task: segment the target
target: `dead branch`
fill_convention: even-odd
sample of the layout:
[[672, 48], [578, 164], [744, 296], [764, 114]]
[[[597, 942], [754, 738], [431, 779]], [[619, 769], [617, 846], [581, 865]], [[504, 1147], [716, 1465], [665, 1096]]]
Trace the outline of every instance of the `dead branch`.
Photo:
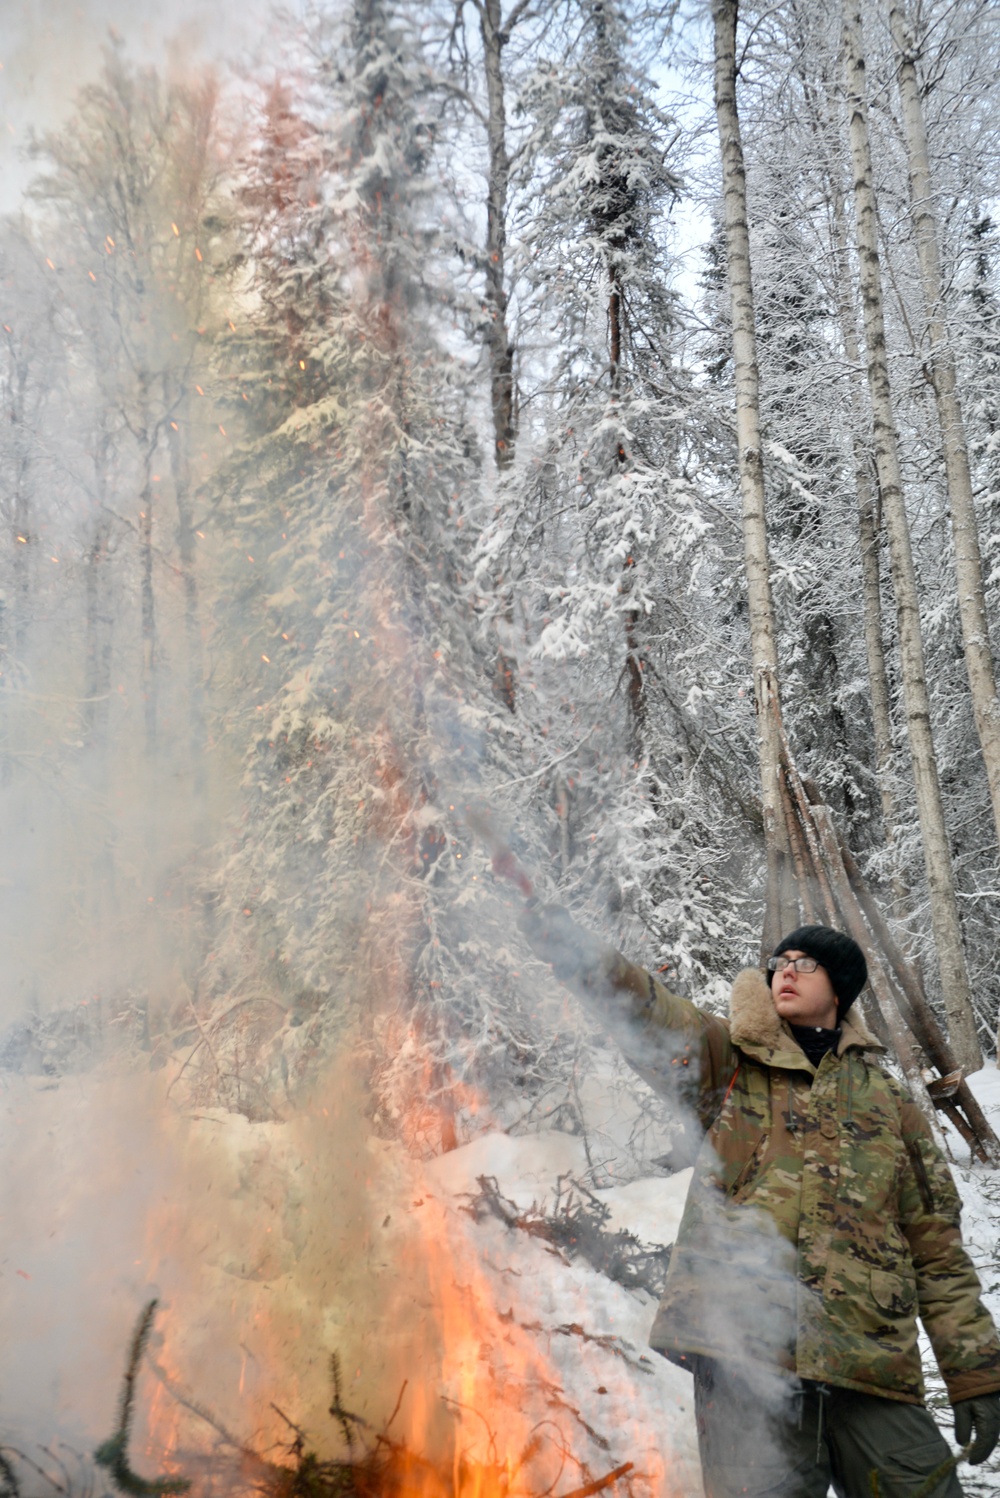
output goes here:
[[560, 1498], [590, 1498], [610, 1486], [620, 1478], [633, 1469], [634, 1463], [629, 1461], [614, 1469], [603, 1477], [571, 1491]]

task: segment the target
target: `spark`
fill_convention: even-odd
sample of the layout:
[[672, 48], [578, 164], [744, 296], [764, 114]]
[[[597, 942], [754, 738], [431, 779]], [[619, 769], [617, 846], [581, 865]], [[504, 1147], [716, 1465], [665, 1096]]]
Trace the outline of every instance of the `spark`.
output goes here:
[[195, 533], [200, 539], [205, 539], [205, 534], [197, 530]]
[[235, 324], [229, 319], [228, 324], [231, 331], [236, 332]]
[[51, 556], [50, 559], [52, 562], [58, 564], [58, 558], [54, 556]]
[[174, 431], [178, 431], [179, 429], [178, 425], [175, 421], [171, 421], [170, 425]]
[[55, 266], [53, 262], [50, 258], [46, 257], [46, 263], [50, 269], [55, 270]]
[[261, 656], [262, 661], [270, 665], [270, 658], [263, 653]]
[[201, 252], [199, 248], [195, 246], [195, 255], [198, 261], [201, 262], [203, 261], [203, 257]]
[[220, 433], [225, 437], [227, 435], [224, 427], [220, 423], [219, 428]]
[[201, 386], [196, 384], [195, 388], [200, 397], [205, 394]]
[[88, 275], [91, 280], [96, 284], [96, 277], [92, 271], [88, 271]]
[[23, 536], [19, 535], [17, 537], [17, 541], [23, 544], [27, 544], [27, 538]]
[[177, 224], [171, 221], [171, 226], [173, 233], [175, 237], [179, 237], [179, 230]]

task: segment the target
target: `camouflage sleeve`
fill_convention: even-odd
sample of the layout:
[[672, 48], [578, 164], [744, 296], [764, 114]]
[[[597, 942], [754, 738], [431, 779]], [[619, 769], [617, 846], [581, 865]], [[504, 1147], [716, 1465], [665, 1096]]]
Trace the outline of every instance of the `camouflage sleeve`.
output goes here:
[[1000, 1342], [994, 1322], [983, 1304], [978, 1276], [963, 1246], [960, 1225], [961, 1202], [950, 1171], [919, 1108], [905, 1093], [901, 1099], [901, 1121], [909, 1168], [903, 1173], [900, 1189], [900, 1217], [916, 1273], [919, 1314], [927, 1332], [952, 1403], [1000, 1389]]
[[630, 1065], [655, 1091], [694, 1110], [704, 1131], [709, 1129], [736, 1068], [736, 1057], [726, 1022], [673, 993], [647, 971], [616, 952], [605, 952], [601, 978], [626, 1004], [631, 1025], [616, 1036]]

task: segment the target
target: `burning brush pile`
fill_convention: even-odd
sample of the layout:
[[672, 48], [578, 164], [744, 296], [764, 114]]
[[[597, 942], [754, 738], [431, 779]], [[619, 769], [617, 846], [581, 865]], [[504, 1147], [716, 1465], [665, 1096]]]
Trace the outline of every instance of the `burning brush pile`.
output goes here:
[[[96, 1498], [104, 1493], [222, 1495], [405, 1494], [425, 1498], [578, 1498], [604, 1491], [639, 1498], [699, 1491], [688, 1378], [645, 1347], [685, 1189], [687, 1174], [616, 1185], [594, 1162], [598, 1138], [604, 1167], [615, 1150], [611, 1134], [489, 1132], [443, 1155], [424, 1161], [371, 1128], [371, 1106], [349, 1053], [283, 1123], [169, 1101], [170, 1066], [153, 1073], [110, 1061], [75, 1076], [5, 1078], [6, 1138], [21, 1143], [4, 1162], [10, 1236], [0, 1287], [12, 1353], [0, 1378], [1, 1498]], [[618, 1119], [622, 1139], [635, 1121]]]

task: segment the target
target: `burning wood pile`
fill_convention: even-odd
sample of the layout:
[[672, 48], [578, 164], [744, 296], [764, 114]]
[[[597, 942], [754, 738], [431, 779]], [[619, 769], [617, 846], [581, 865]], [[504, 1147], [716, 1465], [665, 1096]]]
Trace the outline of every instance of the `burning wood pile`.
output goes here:
[[[147, 1256], [136, 1279], [160, 1291], [159, 1306], [150, 1298], [127, 1342], [123, 1379], [121, 1332], [94, 1381], [103, 1391], [83, 1437], [32, 1442], [2, 1412], [3, 1498], [94, 1498], [113, 1491], [149, 1497], [261, 1494], [269, 1498], [395, 1498], [584, 1498], [602, 1491], [642, 1496], [684, 1491], [690, 1454], [679, 1460], [677, 1488], [663, 1470], [671, 1438], [661, 1436], [683, 1398], [684, 1377], [645, 1351], [645, 1338], [670, 1251], [622, 1227], [614, 1191], [588, 1185], [587, 1140], [555, 1131], [516, 1139], [495, 1133], [427, 1163], [360, 1130], [352, 1151], [346, 1119], [362, 1113], [336, 1078], [299, 1124], [254, 1123], [219, 1110], [175, 1118], [163, 1149], [200, 1189], [186, 1201], [174, 1182], [171, 1209], [146, 1216]], [[687, 1181], [668, 1182], [670, 1203], [656, 1213], [670, 1236]], [[545, 1154], [554, 1192], [547, 1196], [530, 1169]], [[33, 1278], [23, 1283], [26, 1297], [48, 1271], [25, 1257]], [[60, 1092], [55, 1088], [32, 1094], [51, 1109]]]

